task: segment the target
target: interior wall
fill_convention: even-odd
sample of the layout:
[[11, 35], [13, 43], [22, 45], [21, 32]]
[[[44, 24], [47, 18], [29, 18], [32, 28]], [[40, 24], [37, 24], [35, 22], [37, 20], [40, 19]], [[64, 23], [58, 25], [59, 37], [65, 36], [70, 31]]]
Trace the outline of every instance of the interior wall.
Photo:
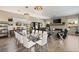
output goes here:
[[[75, 19], [73, 20], [78, 19], [79, 21], [78, 16], [79, 15], [71, 15], [69, 16], [62, 17], [62, 21], [65, 21], [66, 24], [65, 25], [66, 28], [68, 28], [68, 21], [67, 23], [68, 19]], [[71, 27], [73, 28], [70, 28], [68, 32], [70, 33], [68, 34], [74, 34], [77, 28], [75, 27]], [[79, 22], [78, 23], [79, 25]]]
[[79, 14], [78, 16], [78, 30], [79, 28]]
[[4, 11], [0, 10], [0, 21], [8, 21], [8, 18], [24, 18], [24, 15], [22, 15], [14, 13]]
[[[64, 22], [65, 22], [65, 25], [57, 24], [59, 25], [55, 24], [57, 25], [53, 24], [51, 28], [52, 28], [51, 31], [53, 28], [58, 29], [65, 29], [67, 26], [67, 21], [66, 17], [61, 17], [61, 23]], [[53, 18], [51, 22], [53, 23]]]
[[0, 11], [0, 21], [8, 21], [8, 15]]
[[[53, 25], [52, 28], [57, 28], [61, 29], [68, 28], [68, 19], [70, 19], [74, 18], [75, 21], [75, 18], [78, 18], [78, 30], [79, 28], [79, 15], [71, 15], [69, 16], [65, 16], [61, 17], [61, 22], [65, 22], [65, 25]], [[71, 34], [75, 33], [76, 29], [76, 27], [74, 27], [69, 30], [69, 34]]]
[[63, 28], [67, 28], [67, 19], [64, 15], [62, 18], [61, 16], [61, 22], [64, 22], [65, 24]]
[[[15, 22], [19, 21], [29, 24], [32, 22], [38, 22], [42, 23], [42, 27], [45, 27], [45, 23], [44, 20], [40, 19], [34, 17], [21, 15], [17, 14], [4, 11], [0, 10], [0, 21], [6, 21], [4, 22], [8, 21], [8, 18], [13, 18], [14, 22], [12, 23], [15, 24]], [[15, 26], [14, 24], [13, 26]]]

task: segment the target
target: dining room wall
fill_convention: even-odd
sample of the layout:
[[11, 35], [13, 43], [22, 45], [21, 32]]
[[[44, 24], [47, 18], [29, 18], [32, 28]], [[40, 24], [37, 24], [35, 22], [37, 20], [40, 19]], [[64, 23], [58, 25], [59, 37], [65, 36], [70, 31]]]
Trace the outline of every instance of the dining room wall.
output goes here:
[[0, 13], [0, 21], [8, 21], [8, 15], [7, 14], [2, 12], [1, 10]]
[[73, 15], [71, 15], [62, 17], [62, 21], [65, 21], [66, 25], [65, 23], [65, 28], [67, 28], [69, 29], [68, 33], [71, 34], [75, 34], [77, 27], [79, 27], [79, 21], [78, 22], [78, 26], [75, 26], [71, 28], [68, 28], [68, 21], [68, 20], [72, 19], [70, 20], [79, 20], [79, 17], [78, 19], [79, 15], [77, 14]]
[[78, 16], [78, 30], [79, 28], [79, 14]]

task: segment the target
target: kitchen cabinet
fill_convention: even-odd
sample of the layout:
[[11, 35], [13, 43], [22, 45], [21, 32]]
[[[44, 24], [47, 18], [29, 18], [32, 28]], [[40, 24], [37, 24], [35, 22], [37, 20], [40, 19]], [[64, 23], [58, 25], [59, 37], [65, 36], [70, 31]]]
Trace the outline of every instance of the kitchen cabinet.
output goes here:
[[7, 36], [8, 36], [8, 23], [0, 21], [0, 37]]

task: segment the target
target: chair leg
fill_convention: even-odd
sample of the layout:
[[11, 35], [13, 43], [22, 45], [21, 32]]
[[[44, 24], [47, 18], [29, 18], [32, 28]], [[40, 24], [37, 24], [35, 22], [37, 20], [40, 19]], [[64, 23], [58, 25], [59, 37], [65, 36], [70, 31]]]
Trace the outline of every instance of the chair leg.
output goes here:
[[40, 51], [44, 52], [48, 52], [48, 44], [44, 44], [46, 45], [42, 46], [42, 50]]
[[42, 52], [42, 46], [41, 45], [39, 49], [41, 50], [38, 51]]
[[30, 48], [27, 48], [27, 52], [35, 52], [35, 47], [34, 46]]
[[35, 46], [35, 50], [37, 53], [38, 44], [36, 44]]
[[18, 48], [20, 47], [24, 47], [22, 46], [24, 45], [18, 42], [17, 43]]
[[18, 40], [16, 40], [16, 45], [19, 47], [20, 44]]
[[41, 47], [40, 52], [48, 52], [48, 44], [46, 44], [42, 46], [40, 46], [40, 49]]
[[35, 47], [33, 47], [35, 46], [31, 47], [31, 52], [35, 52]]
[[46, 52], [48, 52], [48, 42], [46, 45]]
[[36, 44], [35, 47], [35, 51], [38, 52], [39, 52], [40, 46], [41, 45]]
[[17, 46], [19, 43], [17, 40], [16, 42]]
[[30, 52], [31, 49], [29, 48], [27, 48], [27, 52]]

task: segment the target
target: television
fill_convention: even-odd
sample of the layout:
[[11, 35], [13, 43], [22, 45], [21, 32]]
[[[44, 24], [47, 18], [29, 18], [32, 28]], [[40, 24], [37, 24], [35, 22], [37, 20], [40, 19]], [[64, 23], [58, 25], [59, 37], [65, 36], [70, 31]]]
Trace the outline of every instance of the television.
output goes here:
[[61, 23], [61, 19], [53, 19], [53, 23]]
[[14, 20], [11, 18], [9, 19], [7, 20], [11, 22]]

